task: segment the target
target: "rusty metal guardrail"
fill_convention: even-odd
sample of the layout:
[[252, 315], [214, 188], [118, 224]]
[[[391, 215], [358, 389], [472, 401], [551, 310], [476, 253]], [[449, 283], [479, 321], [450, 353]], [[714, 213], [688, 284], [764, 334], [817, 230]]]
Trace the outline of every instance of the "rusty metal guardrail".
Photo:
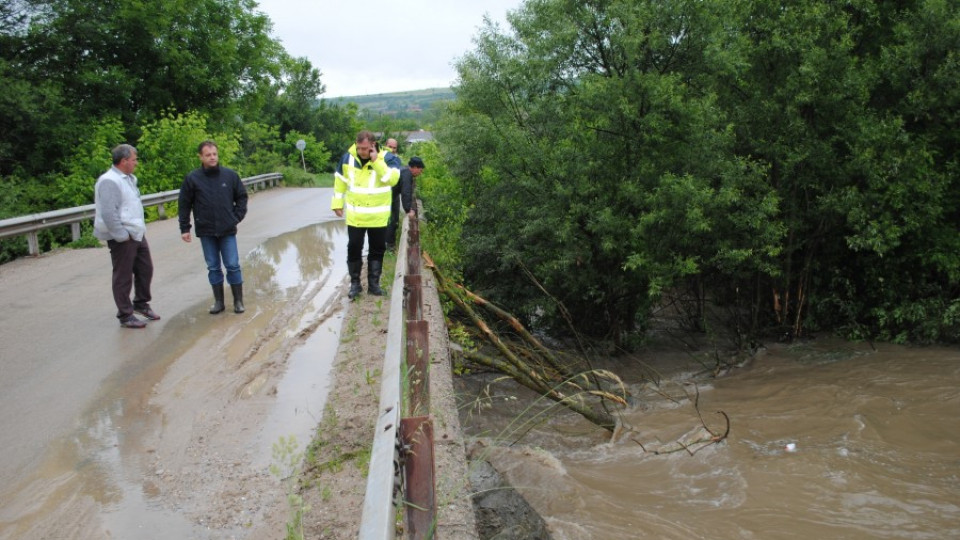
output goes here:
[[[433, 538], [436, 525], [436, 490], [432, 417], [429, 413], [428, 343], [429, 325], [423, 318], [420, 264], [419, 223], [417, 219], [404, 217], [392, 289], [387, 344], [385, 351], [379, 409], [365, 494], [359, 538], [366, 540], [393, 540], [396, 535], [397, 508], [401, 506], [404, 511], [406, 536], [411, 539]], [[400, 394], [407, 387], [406, 411]]]
[[[81, 236], [80, 224], [85, 221], [93, 219], [95, 212], [95, 205], [91, 204], [78, 207], [63, 209], [0, 220], [0, 239], [27, 235], [29, 255], [38, 256], [39, 252], [38, 232], [55, 227], [70, 225], [74, 242]], [[166, 219], [164, 204], [178, 200], [179, 189], [141, 196], [144, 207], [157, 206], [160, 219]], [[269, 173], [241, 179], [245, 186], [254, 191], [261, 188], [276, 186], [283, 177], [282, 173]]]

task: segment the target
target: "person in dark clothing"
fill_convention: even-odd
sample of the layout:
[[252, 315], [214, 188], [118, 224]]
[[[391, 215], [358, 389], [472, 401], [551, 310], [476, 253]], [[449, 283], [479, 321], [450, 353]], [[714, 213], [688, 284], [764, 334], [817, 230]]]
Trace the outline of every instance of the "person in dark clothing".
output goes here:
[[[394, 245], [395, 232], [398, 219], [398, 197], [400, 190], [399, 181], [392, 189], [391, 208], [387, 231], [385, 248], [392, 251]], [[386, 142], [386, 148], [389, 153], [385, 157], [388, 166], [400, 170], [402, 167], [402, 161], [398, 153], [398, 143], [396, 139], [392, 138], [388, 138]]]
[[421, 158], [415, 156], [410, 159], [407, 166], [400, 169], [400, 180], [394, 188], [390, 222], [387, 231], [387, 249], [393, 249], [399, 224], [399, 207], [402, 207], [405, 214], [412, 218], [416, 215], [415, 203], [413, 198], [415, 189], [415, 178], [421, 174], [425, 167], [424, 163]]
[[191, 242], [190, 214], [193, 213], [196, 226], [195, 233], [200, 240], [208, 272], [208, 278], [213, 290], [214, 302], [208, 313], [215, 314], [224, 311], [224, 267], [233, 296], [235, 313], [244, 313], [242, 278], [236, 238], [238, 223], [244, 219], [247, 211], [247, 192], [238, 174], [231, 169], [219, 165], [218, 145], [211, 141], [204, 141], [199, 146], [200, 168], [193, 170], [184, 177], [179, 196], [179, 224], [183, 241]]

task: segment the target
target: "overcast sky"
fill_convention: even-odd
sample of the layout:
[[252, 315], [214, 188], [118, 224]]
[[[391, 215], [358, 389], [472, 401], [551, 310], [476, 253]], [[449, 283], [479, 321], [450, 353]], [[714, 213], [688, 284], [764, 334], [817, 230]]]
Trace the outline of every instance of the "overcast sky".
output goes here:
[[[485, 14], [507, 29], [506, 12], [520, 7], [524, 0], [375, 0], [367, 3], [344, 0], [258, 0], [259, 9], [273, 21], [273, 35], [292, 57], [306, 57], [322, 74], [321, 80], [326, 86], [325, 98], [395, 92], [451, 86], [457, 77], [452, 62], [474, 48], [472, 39], [477, 35]], [[374, 23], [361, 22], [372, 18]]]

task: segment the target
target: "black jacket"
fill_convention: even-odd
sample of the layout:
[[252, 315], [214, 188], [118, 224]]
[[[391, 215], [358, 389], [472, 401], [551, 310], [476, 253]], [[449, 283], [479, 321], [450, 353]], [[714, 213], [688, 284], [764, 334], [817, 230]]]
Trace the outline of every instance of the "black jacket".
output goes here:
[[415, 179], [409, 167], [403, 166], [400, 170], [400, 179], [397, 184], [393, 189], [395, 198], [399, 193], [404, 213], [408, 213], [413, 206], [413, 195], [415, 188]]
[[192, 210], [196, 225], [195, 236], [228, 236], [237, 234], [237, 224], [244, 219], [247, 209], [247, 192], [238, 174], [231, 169], [224, 167], [217, 167], [210, 169], [198, 168], [186, 175], [181, 187], [179, 197], [179, 221], [181, 233], [191, 232], [190, 215]]

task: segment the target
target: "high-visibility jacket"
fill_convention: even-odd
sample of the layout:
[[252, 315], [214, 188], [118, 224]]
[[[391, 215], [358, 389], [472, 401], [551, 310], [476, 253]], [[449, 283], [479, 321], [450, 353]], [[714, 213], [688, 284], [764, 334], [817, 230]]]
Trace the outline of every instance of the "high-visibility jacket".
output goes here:
[[362, 162], [356, 152], [355, 143], [344, 155], [335, 172], [334, 195], [331, 202], [331, 210], [343, 209], [348, 226], [369, 228], [386, 227], [390, 216], [392, 193], [392, 187], [399, 181], [400, 171], [387, 165], [384, 153], [379, 153], [376, 162]]

